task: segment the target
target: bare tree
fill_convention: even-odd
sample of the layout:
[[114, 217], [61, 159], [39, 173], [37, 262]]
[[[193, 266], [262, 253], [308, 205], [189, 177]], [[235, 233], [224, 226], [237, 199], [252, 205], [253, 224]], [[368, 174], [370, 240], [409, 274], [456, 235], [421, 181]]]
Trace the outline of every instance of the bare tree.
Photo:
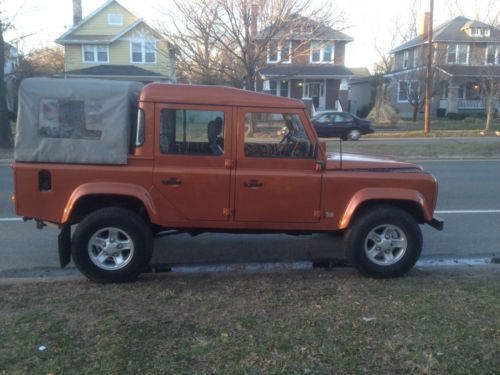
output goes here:
[[54, 47], [43, 47], [33, 50], [27, 55], [22, 57], [17, 74], [20, 79], [39, 76], [51, 76], [64, 73], [64, 50], [59, 45]]
[[[203, 82], [217, 80], [223, 77], [237, 85], [242, 85], [249, 89], [254, 89], [259, 71], [265, 62], [269, 42], [289, 39], [293, 28], [290, 24], [297, 14], [317, 20], [316, 25], [330, 26], [333, 19], [338, 26], [344, 18], [344, 12], [339, 12], [332, 18], [329, 8], [315, 8], [311, 0], [210, 0], [206, 2], [198, 0], [187, 3], [179, 1], [175, 2], [180, 18], [173, 27], [175, 38], [178, 42], [181, 54], [179, 65], [185, 68], [181, 73], [187, 73]], [[259, 31], [265, 30], [265, 34]]]

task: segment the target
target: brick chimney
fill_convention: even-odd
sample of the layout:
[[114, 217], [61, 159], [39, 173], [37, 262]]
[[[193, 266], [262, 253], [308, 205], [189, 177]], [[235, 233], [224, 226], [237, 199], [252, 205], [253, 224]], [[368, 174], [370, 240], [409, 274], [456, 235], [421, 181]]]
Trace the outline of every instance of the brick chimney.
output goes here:
[[72, 0], [73, 8], [73, 25], [75, 25], [79, 23], [82, 19], [82, 0]]
[[427, 35], [430, 22], [430, 12], [425, 12], [420, 24], [420, 29], [419, 27], [418, 34], [421, 35]]

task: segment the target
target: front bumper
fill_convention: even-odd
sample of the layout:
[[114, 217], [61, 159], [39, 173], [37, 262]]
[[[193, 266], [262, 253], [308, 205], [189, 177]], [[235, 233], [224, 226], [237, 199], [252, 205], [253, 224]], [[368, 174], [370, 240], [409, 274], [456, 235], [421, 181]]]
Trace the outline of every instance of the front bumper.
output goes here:
[[428, 222], [427, 222], [429, 225], [438, 230], [441, 231], [444, 229], [444, 220], [436, 216], [435, 216]]

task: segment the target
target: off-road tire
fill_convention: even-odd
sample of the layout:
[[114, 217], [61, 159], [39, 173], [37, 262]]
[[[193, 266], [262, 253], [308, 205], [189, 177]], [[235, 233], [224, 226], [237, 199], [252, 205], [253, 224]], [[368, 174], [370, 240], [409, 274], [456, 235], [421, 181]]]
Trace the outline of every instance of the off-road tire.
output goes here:
[[[71, 254], [74, 262], [79, 271], [92, 281], [105, 283], [110, 282], [126, 282], [135, 280], [140, 273], [147, 267], [151, 258], [153, 250], [153, 236], [150, 228], [142, 218], [134, 212], [127, 209], [116, 207], [110, 207], [97, 210], [84, 218], [78, 225], [72, 237]], [[128, 237], [133, 247], [130, 258], [122, 268], [112, 270], [104, 269], [95, 264], [91, 257], [89, 247], [90, 242], [94, 235], [100, 231], [105, 231], [108, 228], [115, 228]]]
[[[412, 268], [420, 257], [423, 242], [420, 228], [415, 218], [405, 211], [397, 207], [387, 206], [375, 206], [354, 218], [354, 221], [345, 234], [344, 241], [344, 250], [347, 257], [354, 267], [362, 274], [369, 277], [378, 278], [393, 278], [402, 276]], [[405, 250], [399, 259], [392, 264], [384, 265], [378, 264], [368, 256], [369, 251], [365, 249], [370, 248], [371, 240], [368, 236], [373, 235], [378, 228], [382, 228], [385, 226], [392, 228], [396, 228], [396, 234], [399, 232], [406, 240], [406, 246]], [[378, 262], [384, 262], [386, 259], [382, 259]], [[396, 254], [399, 249], [395, 248]], [[381, 258], [386, 258], [383, 254]]]

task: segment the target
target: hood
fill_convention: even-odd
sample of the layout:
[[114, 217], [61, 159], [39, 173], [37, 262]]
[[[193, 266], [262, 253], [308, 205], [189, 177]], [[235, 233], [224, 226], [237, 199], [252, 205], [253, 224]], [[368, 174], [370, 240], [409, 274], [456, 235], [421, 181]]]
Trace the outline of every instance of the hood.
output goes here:
[[392, 169], [412, 171], [423, 171], [422, 167], [412, 163], [402, 162], [386, 158], [376, 156], [356, 154], [346, 153], [327, 153], [327, 161], [326, 166], [327, 170], [341, 169], [344, 170], [383, 170]]

